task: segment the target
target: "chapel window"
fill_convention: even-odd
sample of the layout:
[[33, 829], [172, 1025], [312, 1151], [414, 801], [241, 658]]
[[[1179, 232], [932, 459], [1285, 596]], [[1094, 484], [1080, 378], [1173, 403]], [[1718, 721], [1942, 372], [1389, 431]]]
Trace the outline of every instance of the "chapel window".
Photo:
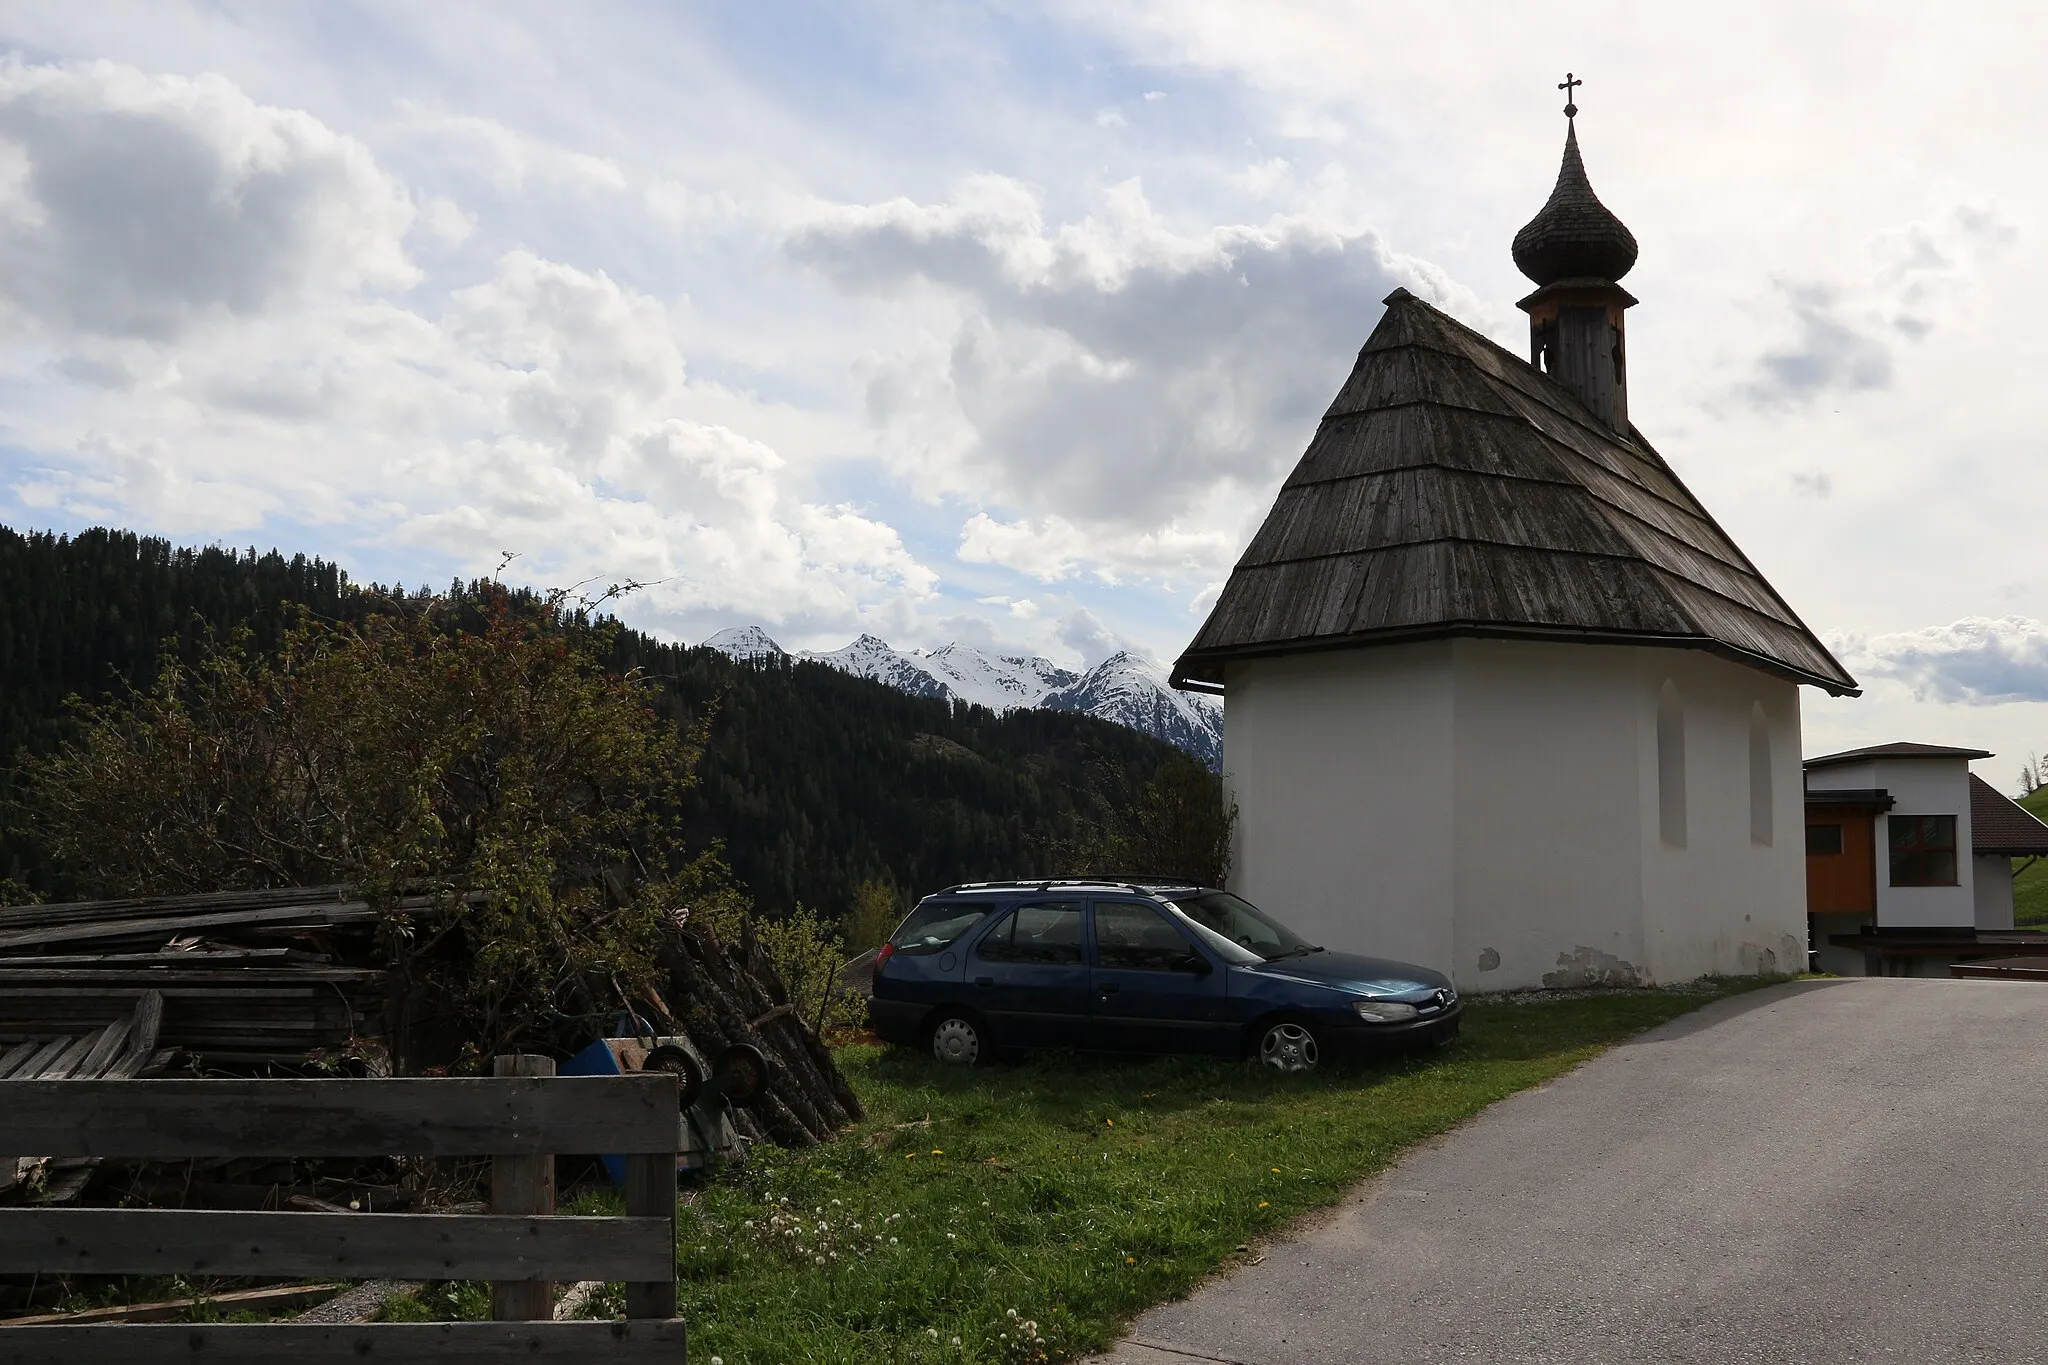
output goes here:
[[1768, 721], [1760, 702], [1752, 704], [1749, 740], [1750, 837], [1754, 844], [1769, 846], [1774, 842], [1774, 814], [1770, 735]]
[[1687, 826], [1684, 717], [1681, 698], [1674, 683], [1667, 678], [1660, 689], [1657, 722], [1660, 835], [1665, 844], [1680, 848], [1687, 846]]
[[1956, 835], [1957, 816], [1951, 815], [1892, 815], [1888, 817], [1891, 875], [1891, 885], [1897, 887], [1958, 885]]

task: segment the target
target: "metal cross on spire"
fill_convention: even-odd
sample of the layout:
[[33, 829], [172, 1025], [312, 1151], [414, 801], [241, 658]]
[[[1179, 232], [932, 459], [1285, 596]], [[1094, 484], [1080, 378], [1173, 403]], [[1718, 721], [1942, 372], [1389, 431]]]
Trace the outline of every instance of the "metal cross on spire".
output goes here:
[[1567, 91], [1567, 104], [1564, 111], [1568, 119], [1574, 118], [1578, 111], [1574, 96], [1574, 88], [1583, 85], [1583, 81], [1576, 79], [1572, 72], [1568, 72], [1566, 82], [1560, 83], [1557, 88]]

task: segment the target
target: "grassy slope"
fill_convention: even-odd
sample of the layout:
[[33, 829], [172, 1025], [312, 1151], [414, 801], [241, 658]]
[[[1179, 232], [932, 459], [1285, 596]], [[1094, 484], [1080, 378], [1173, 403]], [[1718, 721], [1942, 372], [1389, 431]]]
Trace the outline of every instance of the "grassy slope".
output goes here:
[[[2033, 863], [2014, 877], [2015, 926], [2028, 928], [2048, 928], [2048, 859]], [[2048, 788], [2043, 788], [2018, 800], [2019, 804], [2041, 819], [2048, 820]]]
[[[1328, 1204], [1415, 1142], [1441, 1132], [1502, 1097], [1560, 1074], [1622, 1038], [1697, 1007], [1715, 994], [1646, 993], [1516, 1005], [1474, 1003], [1460, 1044], [1434, 1057], [1310, 1079], [1264, 1076], [1240, 1066], [1186, 1058], [1139, 1062], [1048, 1057], [1028, 1065], [966, 1074], [940, 1071], [913, 1054], [862, 1047], [841, 1054], [872, 1115], [868, 1124], [830, 1147], [807, 1153], [758, 1152], [752, 1169], [685, 1204], [680, 1225], [681, 1313], [693, 1326], [692, 1358], [741, 1365], [823, 1362], [1025, 1361], [1103, 1346], [1142, 1308], [1180, 1294], [1304, 1212]], [[1016, 1323], [1033, 1320], [1045, 1345], [1018, 1344]]]

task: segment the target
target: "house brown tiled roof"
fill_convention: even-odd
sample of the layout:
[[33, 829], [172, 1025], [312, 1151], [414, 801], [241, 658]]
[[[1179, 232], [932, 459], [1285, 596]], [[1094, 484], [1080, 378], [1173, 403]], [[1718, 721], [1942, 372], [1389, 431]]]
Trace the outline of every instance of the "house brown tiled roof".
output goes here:
[[1971, 773], [1969, 780], [1971, 807], [1973, 852], [1978, 855], [1999, 855], [2020, 857], [2048, 855], [2048, 826], [1981, 778]]
[[1175, 684], [1220, 685], [1226, 660], [1458, 634], [1700, 648], [1838, 694], [1855, 694], [1858, 685], [1792, 611], [1637, 431], [1620, 437], [1553, 379], [1404, 290], [1396, 290], [1344, 385], [1174, 674]]
[[1842, 763], [1881, 758], [1977, 760], [1994, 756], [1990, 751], [1913, 742], [1892, 742], [1834, 753], [1804, 760], [1803, 766], [1808, 769]]

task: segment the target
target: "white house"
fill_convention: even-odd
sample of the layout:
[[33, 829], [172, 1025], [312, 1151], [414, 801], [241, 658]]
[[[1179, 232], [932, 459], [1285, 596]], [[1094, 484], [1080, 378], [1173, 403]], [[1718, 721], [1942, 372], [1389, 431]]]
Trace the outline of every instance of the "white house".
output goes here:
[[1807, 899], [1816, 966], [1829, 972], [1944, 975], [1953, 961], [2021, 951], [2034, 936], [2014, 933], [2012, 858], [2048, 856], [2048, 827], [1967, 769], [1971, 761], [1993, 756], [1986, 751], [1900, 741], [1827, 755], [1805, 761]]
[[1416, 960], [1450, 972], [1465, 989], [1650, 982], [1804, 967], [1807, 941], [1798, 687], [1853, 695], [1857, 686], [1628, 421], [1623, 312], [1636, 301], [1616, 283], [1635, 261], [1635, 240], [1591, 192], [1572, 127], [1552, 198], [1514, 241], [1515, 262], [1539, 287], [1519, 304], [1530, 315], [1531, 361], [1524, 361], [1400, 289], [1173, 676], [1176, 685], [1226, 696], [1225, 771], [1239, 813], [1231, 886], [1328, 946]]

